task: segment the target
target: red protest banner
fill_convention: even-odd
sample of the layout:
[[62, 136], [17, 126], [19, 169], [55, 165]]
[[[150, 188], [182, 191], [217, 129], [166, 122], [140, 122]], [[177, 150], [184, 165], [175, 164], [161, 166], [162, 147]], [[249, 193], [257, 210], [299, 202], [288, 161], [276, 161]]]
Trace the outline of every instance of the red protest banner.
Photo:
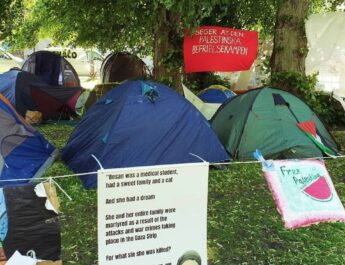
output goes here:
[[184, 60], [186, 73], [210, 71], [240, 71], [247, 70], [250, 68], [256, 57], [258, 48], [258, 32], [221, 27], [211, 26], [201, 26], [191, 37], [186, 31], [184, 39]]

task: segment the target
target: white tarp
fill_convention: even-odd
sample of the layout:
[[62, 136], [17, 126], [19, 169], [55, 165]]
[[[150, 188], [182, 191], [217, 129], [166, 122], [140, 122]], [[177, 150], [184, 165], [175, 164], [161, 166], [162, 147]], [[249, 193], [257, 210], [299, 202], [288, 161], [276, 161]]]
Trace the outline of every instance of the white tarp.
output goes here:
[[216, 111], [217, 111], [221, 104], [215, 103], [206, 103], [203, 101], [196, 95], [184, 85], [182, 85], [183, 87], [184, 94], [186, 99], [192, 103], [204, 116], [207, 120], [210, 120]]
[[310, 16], [306, 22], [306, 31], [309, 47], [309, 51], [306, 60], [306, 74], [312, 74], [318, 72], [319, 89], [326, 92], [333, 94], [336, 99], [340, 101], [345, 109], [345, 104], [344, 100], [345, 94], [345, 12], [329, 12], [331, 13], [319, 14], [314, 14]]

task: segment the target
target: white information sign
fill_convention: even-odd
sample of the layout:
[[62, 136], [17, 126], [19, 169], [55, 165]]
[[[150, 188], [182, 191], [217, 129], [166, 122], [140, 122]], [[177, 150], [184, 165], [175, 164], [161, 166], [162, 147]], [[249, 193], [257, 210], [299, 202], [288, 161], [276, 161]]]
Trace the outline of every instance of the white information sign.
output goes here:
[[98, 172], [98, 253], [100, 265], [131, 265], [135, 264], [146, 265], [184, 265], [188, 264], [199, 265], [207, 265], [207, 203], [209, 163], [192, 163], [190, 164], [182, 164], [102, 170]]

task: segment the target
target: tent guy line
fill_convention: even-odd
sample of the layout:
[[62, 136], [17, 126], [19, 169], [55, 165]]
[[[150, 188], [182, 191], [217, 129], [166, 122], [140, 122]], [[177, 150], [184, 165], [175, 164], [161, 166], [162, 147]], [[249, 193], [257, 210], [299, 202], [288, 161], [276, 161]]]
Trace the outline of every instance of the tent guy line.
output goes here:
[[[345, 155], [339, 155], [341, 156], [323, 157], [317, 157], [303, 158], [285, 159], [275, 159], [278, 160], [282, 161], [301, 160], [306, 160], [323, 159], [332, 159], [345, 158]], [[224, 165], [241, 164], [250, 164], [263, 163], [260, 161], [239, 161], [237, 162], [226, 162], [210, 163], [210, 165]], [[270, 160], [275, 160], [273, 159], [267, 159]]]
[[[55, 176], [51, 176], [36, 178], [33, 179], [31, 178], [14, 179], [2, 180], [0, 178], [0, 182], [23, 181], [29, 181], [31, 180], [33, 182], [37, 180], [44, 180], [46, 181], [50, 179], [56, 179], [72, 177], [89, 175], [96, 174], [99, 172], [97, 171], [93, 171], [91, 172], [80, 173], [65, 175]], [[255, 164], [262, 163], [259, 161], [240, 161], [236, 162], [225, 162], [213, 163], [209, 163], [210, 166], [224, 165], [245, 164]], [[345, 155], [339, 155], [341, 156], [325, 157], [312, 157], [308, 158], [288, 159], [279, 159], [280, 161], [303, 160], [324, 159], [332, 159], [345, 158]]]
[[52, 178], [48, 178], [47, 181], [48, 182], [49, 182], [51, 188], [52, 184], [53, 182], [67, 197], [71, 202], [72, 200], [72, 199], [66, 191]]

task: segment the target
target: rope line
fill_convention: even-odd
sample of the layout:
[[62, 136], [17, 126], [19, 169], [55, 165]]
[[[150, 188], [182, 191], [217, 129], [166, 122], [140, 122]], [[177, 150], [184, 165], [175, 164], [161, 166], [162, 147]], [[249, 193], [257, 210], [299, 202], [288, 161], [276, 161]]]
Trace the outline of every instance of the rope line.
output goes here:
[[20, 181], [33, 180], [31, 181], [39, 180], [56, 179], [68, 178], [69, 177], [82, 176], [86, 175], [97, 174], [98, 172], [96, 171], [94, 172], [79, 173], [66, 175], [55, 176], [51, 176], [36, 178], [27, 178], [13, 179], [1, 180], [0, 178], [0, 182], [3, 182]]
[[[36, 178], [28, 178], [12, 179], [8, 179], [6, 180], [0, 179], [0, 182], [25, 181], [29, 181], [30, 180], [34, 181], [37, 180], [58, 179], [73, 177], [80, 176], [84, 176], [88, 175], [97, 174], [98, 172], [99, 171], [94, 171], [92, 172], [80, 173], [64, 175], [56, 176], [51, 176]], [[209, 163], [209, 165], [225, 165], [246, 164], [258, 164], [263, 162], [252, 160], [254, 161], [243, 161], [227, 162]], [[340, 156], [328, 157], [315, 157], [309, 158], [289, 159], [277, 159], [281, 161], [301, 160], [305, 160], [326, 159], [332, 159], [345, 158], [345, 154]]]
[[[342, 156], [323, 157], [314, 157], [308, 158], [284, 159], [275, 159], [278, 160], [283, 161], [300, 160], [308, 160], [325, 159], [330, 159], [345, 158], [345, 155], [340, 155]], [[254, 161], [242, 161], [228, 162], [210, 163], [210, 165], [224, 165], [241, 164], [254, 164], [263, 163], [260, 161], [256, 161], [252, 160]], [[274, 162], [274, 159], [266, 159], [269, 160], [273, 160]]]

